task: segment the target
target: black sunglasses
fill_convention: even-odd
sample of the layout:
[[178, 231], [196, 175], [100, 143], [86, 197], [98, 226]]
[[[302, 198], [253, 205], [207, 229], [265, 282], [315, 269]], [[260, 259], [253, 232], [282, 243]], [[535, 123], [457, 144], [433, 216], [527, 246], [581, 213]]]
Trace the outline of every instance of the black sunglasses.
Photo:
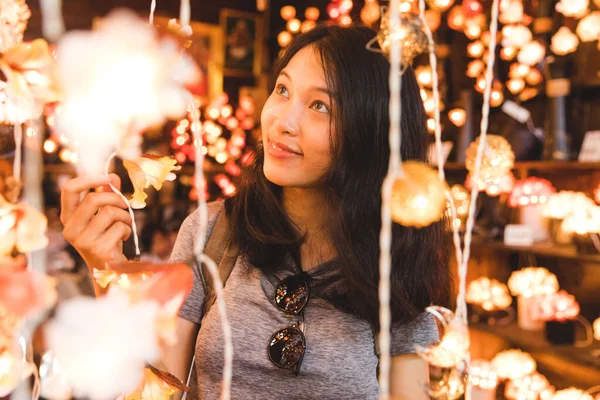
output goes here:
[[278, 285], [275, 292], [275, 302], [277, 307], [289, 317], [300, 315], [301, 322], [279, 330], [272, 335], [267, 346], [267, 351], [269, 358], [273, 364], [280, 368], [290, 369], [298, 376], [300, 368], [303, 359], [306, 347], [306, 340], [303, 332], [304, 328], [304, 318], [302, 312], [309, 299], [309, 275], [303, 272], [302, 274], [289, 277], [282, 280]]

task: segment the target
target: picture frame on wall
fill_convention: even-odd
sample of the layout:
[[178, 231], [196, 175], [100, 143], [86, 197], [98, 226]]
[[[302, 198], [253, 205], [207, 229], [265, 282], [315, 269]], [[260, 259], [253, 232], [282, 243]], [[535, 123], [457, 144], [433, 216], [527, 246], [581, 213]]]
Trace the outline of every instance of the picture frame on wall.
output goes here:
[[[202, 103], [206, 103], [215, 98], [223, 92], [223, 51], [223, 36], [221, 27], [216, 25], [191, 21], [192, 35], [189, 39], [189, 44], [187, 50], [197, 63], [202, 73], [202, 79], [199, 84], [188, 88], [193, 94], [201, 99]], [[155, 16], [154, 20], [154, 24], [162, 28], [166, 28], [170, 19], [165, 17]]]
[[263, 48], [263, 27], [261, 14], [252, 13], [224, 8], [220, 10], [220, 26], [223, 32], [223, 49], [222, 53], [224, 58], [223, 71], [224, 75], [229, 76], [248, 77], [259, 76], [261, 72], [261, 60]]

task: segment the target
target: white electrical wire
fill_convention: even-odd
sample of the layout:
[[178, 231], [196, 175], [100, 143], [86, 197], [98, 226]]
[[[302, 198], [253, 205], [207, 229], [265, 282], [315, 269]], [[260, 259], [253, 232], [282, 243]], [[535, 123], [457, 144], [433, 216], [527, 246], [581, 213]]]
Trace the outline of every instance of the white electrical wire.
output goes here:
[[202, 151], [202, 126], [200, 120], [200, 111], [193, 98], [190, 103], [191, 129], [193, 136], [195, 151], [194, 184], [198, 198], [198, 205], [200, 216], [199, 239], [195, 246], [194, 252], [197, 262], [205, 263], [212, 277], [217, 306], [220, 316], [224, 342], [224, 359], [222, 391], [220, 396], [220, 400], [230, 400], [232, 373], [233, 349], [231, 327], [228, 320], [226, 306], [223, 293], [223, 284], [216, 263], [204, 253], [208, 215], [205, 193], [204, 180], [205, 180], [203, 167], [204, 159], [204, 155]]
[[389, 138], [390, 154], [388, 172], [382, 186], [382, 193], [381, 216], [382, 222], [380, 234], [379, 289], [379, 300], [380, 304], [379, 315], [380, 322], [378, 342], [380, 354], [379, 361], [379, 376], [380, 396], [381, 400], [390, 400], [390, 369], [391, 365], [390, 348], [390, 339], [391, 319], [390, 296], [391, 255], [392, 233], [391, 204], [392, 196], [392, 190], [395, 179], [402, 175], [401, 164], [401, 76], [401, 43], [394, 31], [399, 28], [399, 0], [391, 0], [388, 15], [390, 19], [390, 65], [389, 82], [390, 90], [389, 111], [390, 123]]
[[40, 0], [40, 4], [42, 23], [42, 30], [43, 36], [52, 42], [56, 42], [65, 30], [64, 22], [61, 10], [62, 8], [62, 0]]
[[[482, 116], [480, 128], [481, 129], [475, 161], [475, 168], [473, 176], [473, 182], [477, 182], [480, 175], [483, 154], [486, 144], [487, 131], [489, 123], [490, 100], [493, 77], [493, 70], [496, 57], [495, 56], [497, 41], [499, 4], [499, 0], [493, 0], [492, 7], [490, 29], [490, 40], [487, 67], [485, 78], [486, 85], [483, 97]], [[478, 193], [478, 185], [474, 184], [471, 193], [471, 201], [469, 207], [465, 233], [463, 257], [462, 262], [458, 267], [459, 279], [460, 284], [457, 300], [457, 318], [467, 325], [466, 288], [466, 278], [470, 253], [470, 249], [472, 238], [472, 232], [475, 221], [476, 205]]]
[[[437, 58], [435, 52], [435, 44], [431, 30], [428, 25], [425, 16], [425, 0], [419, 0], [420, 17], [428, 42], [429, 60], [432, 73], [433, 95], [434, 100], [435, 142], [437, 161], [438, 173], [441, 182], [446, 183], [444, 167], [445, 161], [442, 152], [442, 147], [439, 100], [439, 79], [437, 69]], [[453, 197], [449, 191], [445, 193], [448, 201], [449, 201], [451, 213], [451, 223], [453, 235], [453, 242], [455, 249], [457, 265], [461, 265], [462, 261], [462, 251], [458, 226], [455, 224], [457, 212]]]
[[149, 24], [153, 25], [154, 23], [154, 16], [156, 8], [156, 0], [152, 0], [151, 3], [149, 19]]
[[181, 0], [180, 9], [180, 15], [179, 22], [182, 28], [187, 27], [190, 23], [191, 13], [190, 4], [190, 0]]
[[[137, 262], [140, 258], [140, 253], [139, 240], [137, 231], [137, 227], [134, 214], [133, 209], [129, 201], [122, 193], [122, 192], [111, 183], [109, 183], [109, 187], [113, 190], [113, 192], [120, 196], [127, 206], [129, 214], [131, 218], [132, 222], [132, 233], [134, 242], [135, 250], [135, 259]], [[110, 172], [109, 171], [111, 162], [117, 154], [116, 150], [110, 155], [105, 164], [105, 175], [109, 176]]]

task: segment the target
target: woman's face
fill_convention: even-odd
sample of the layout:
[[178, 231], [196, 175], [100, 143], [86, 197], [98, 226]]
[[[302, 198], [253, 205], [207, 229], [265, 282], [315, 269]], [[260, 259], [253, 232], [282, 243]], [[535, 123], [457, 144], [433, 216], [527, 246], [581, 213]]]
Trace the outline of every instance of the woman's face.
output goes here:
[[265, 176], [270, 182], [283, 187], [308, 188], [319, 186], [331, 163], [330, 139], [332, 122], [332, 102], [320, 60], [312, 46], [308, 46], [296, 53], [277, 78], [275, 88], [267, 100], [261, 114], [262, 136], [265, 156], [263, 168]]

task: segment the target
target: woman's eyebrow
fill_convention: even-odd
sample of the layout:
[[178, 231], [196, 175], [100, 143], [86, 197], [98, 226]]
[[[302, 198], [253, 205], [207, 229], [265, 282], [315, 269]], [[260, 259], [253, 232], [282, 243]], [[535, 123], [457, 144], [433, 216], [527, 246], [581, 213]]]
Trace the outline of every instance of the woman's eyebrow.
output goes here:
[[[333, 97], [334, 93], [327, 88], [325, 87], [316, 86], [312, 86], [308, 88], [308, 91], [318, 91], [323, 93], [330, 97], [330, 98]], [[291, 81], [293, 81], [290, 75], [284, 70], [280, 72], [280, 76], [282, 76], [282, 75], [286, 77]]]

